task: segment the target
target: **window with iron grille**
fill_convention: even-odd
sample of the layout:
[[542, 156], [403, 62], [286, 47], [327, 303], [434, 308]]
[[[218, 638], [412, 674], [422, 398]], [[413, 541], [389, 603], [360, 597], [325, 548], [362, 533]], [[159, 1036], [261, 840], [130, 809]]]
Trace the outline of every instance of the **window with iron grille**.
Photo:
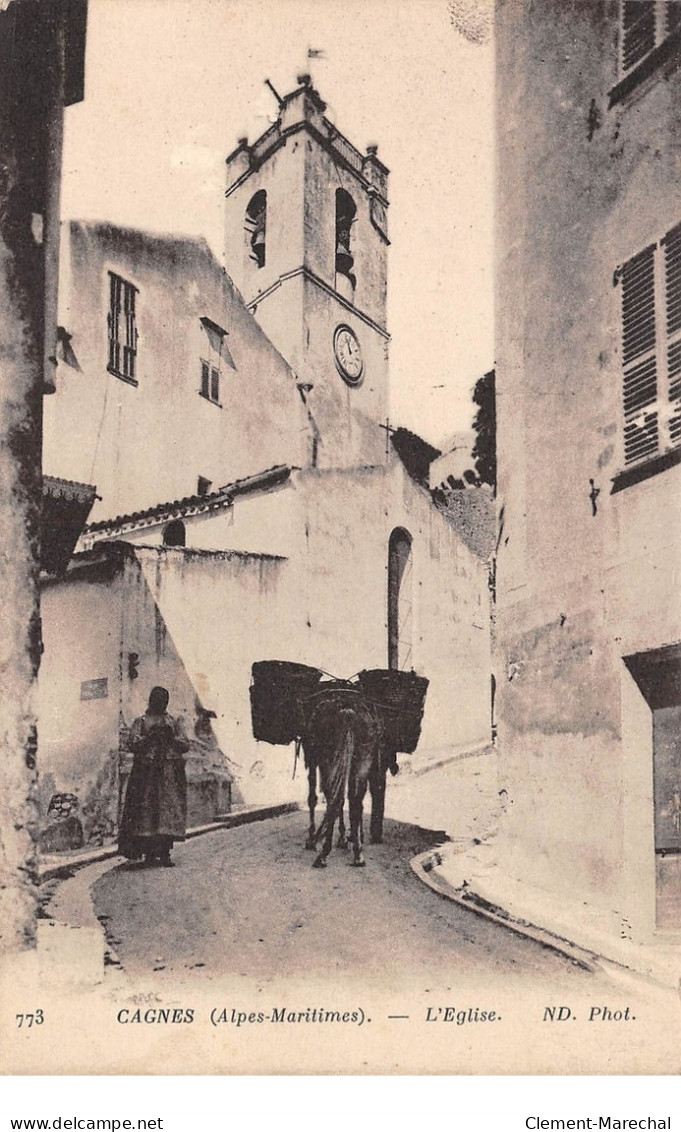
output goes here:
[[649, 246], [626, 262], [617, 272], [621, 287], [624, 438], [624, 466], [635, 465], [681, 446], [681, 223], [665, 235], [658, 243]]
[[627, 74], [635, 68], [672, 34], [681, 28], [681, 0], [621, 0], [621, 68], [623, 74]]
[[123, 379], [136, 383], [137, 356], [136, 298], [137, 290], [133, 285], [114, 273], [109, 272], [109, 310], [107, 319], [108, 331], [108, 370]]

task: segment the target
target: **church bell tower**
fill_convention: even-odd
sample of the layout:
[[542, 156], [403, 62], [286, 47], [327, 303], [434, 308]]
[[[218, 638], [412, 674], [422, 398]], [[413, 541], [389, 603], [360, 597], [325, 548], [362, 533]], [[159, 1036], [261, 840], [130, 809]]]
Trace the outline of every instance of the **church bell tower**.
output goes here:
[[386, 452], [384, 425], [388, 414], [388, 336], [386, 324], [388, 169], [379, 161], [375, 145], [362, 154], [325, 117], [326, 106], [306, 75], [300, 75], [298, 88], [280, 100], [278, 120], [251, 145], [244, 137], [227, 159], [225, 227], [225, 267], [271, 341], [296, 372], [299, 386], [320, 433], [314, 460], [322, 467], [344, 467], [385, 462]]

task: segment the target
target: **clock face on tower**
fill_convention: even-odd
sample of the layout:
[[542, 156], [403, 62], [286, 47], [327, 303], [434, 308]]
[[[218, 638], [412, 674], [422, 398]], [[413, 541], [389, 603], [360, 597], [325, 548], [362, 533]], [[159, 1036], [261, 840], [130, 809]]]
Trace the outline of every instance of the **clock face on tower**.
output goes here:
[[350, 327], [344, 324], [339, 324], [336, 328], [333, 339], [334, 353], [337, 368], [345, 381], [350, 385], [358, 385], [362, 380], [364, 366], [360, 344], [356, 335]]

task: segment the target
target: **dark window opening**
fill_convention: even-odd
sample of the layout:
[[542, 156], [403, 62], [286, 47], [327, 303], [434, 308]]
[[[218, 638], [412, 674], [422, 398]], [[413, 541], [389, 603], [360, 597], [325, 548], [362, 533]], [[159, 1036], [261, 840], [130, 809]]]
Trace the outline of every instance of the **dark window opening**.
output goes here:
[[402, 528], [396, 528], [391, 534], [389, 542], [388, 565], [388, 664], [391, 669], [409, 670], [413, 667], [412, 646], [412, 540], [410, 534]]
[[136, 299], [137, 289], [131, 284], [110, 271], [109, 311], [107, 316], [108, 336], [108, 370], [118, 376], [131, 382], [136, 382], [137, 333], [136, 322]]
[[647, 703], [652, 715], [652, 789], [654, 844], [656, 875], [656, 925], [659, 930], [678, 930], [681, 924], [681, 647], [676, 644], [623, 658], [625, 663]]
[[352, 226], [356, 217], [356, 206], [351, 196], [344, 189], [338, 188], [336, 192], [336, 212], [335, 235], [336, 239], [335, 262], [336, 273], [348, 279], [354, 289], [356, 285], [356, 277], [352, 270], [354, 265], [354, 258], [351, 251], [352, 235]]
[[246, 210], [245, 225], [250, 251], [250, 258], [256, 263], [258, 268], [264, 267], [266, 256], [266, 228], [267, 196], [265, 190], [258, 190], [251, 199]]
[[173, 520], [166, 525], [163, 531], [163, 545], [175, 547], [184, 547], [186, 544], [186, 531], [184, 522], [180, 520]]

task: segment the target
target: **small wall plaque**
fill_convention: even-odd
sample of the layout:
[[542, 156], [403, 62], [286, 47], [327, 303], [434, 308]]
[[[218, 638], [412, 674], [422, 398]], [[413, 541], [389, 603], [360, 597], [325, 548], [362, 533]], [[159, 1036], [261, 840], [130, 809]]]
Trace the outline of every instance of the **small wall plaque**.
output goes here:
[[80, 697], [81, 701], [108, 698], [108, 678], [98, 678], [96, 679], [88, 680], [81, 683], [81, 688]]

